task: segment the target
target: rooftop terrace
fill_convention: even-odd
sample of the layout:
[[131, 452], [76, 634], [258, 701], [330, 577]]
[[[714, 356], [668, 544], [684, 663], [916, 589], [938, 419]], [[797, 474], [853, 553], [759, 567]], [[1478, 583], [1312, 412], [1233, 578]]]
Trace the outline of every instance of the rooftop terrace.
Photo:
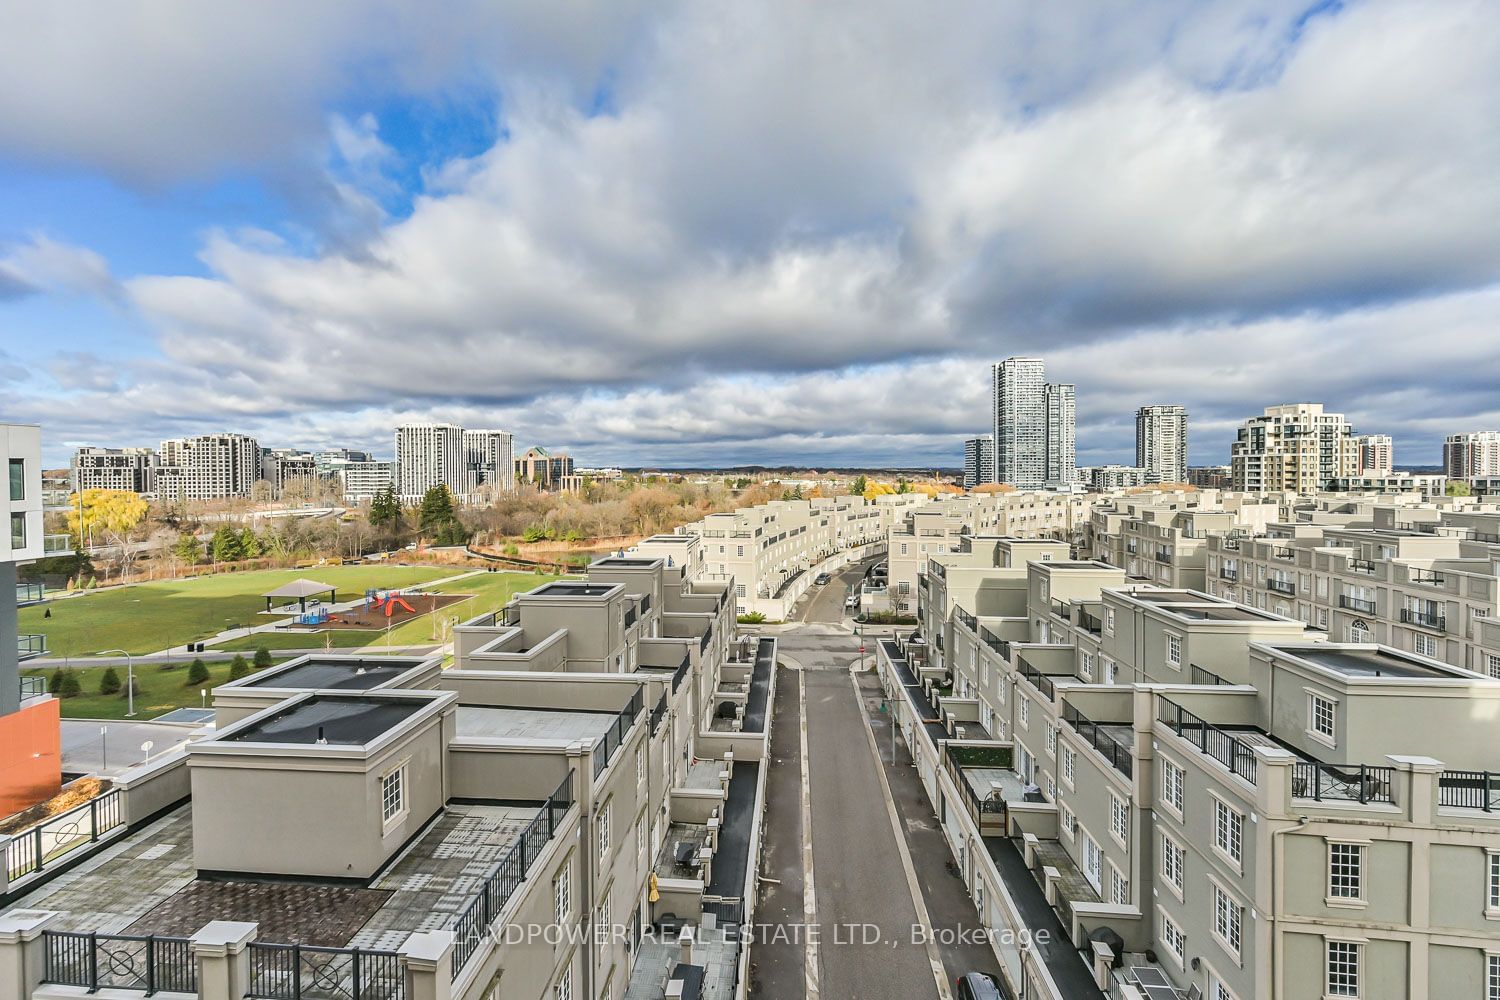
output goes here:
[[456, 717], [456, 735], [461, 738], [574, 742], [581, 740], [596, 740], [605, 735], [615, 723], [619, 712], [568, 711], [532, 708], [475, 706], [459, 705]]

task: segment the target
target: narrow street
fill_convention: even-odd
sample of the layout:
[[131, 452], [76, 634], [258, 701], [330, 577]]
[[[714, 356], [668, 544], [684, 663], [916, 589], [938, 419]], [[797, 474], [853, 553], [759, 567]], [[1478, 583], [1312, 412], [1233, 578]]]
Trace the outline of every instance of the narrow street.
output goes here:
[[843, 597], [863, 572], [860, 566], [811, 591], [793, 618], [799, 623], [778, 631], [781, 659], [771, 753], [763, 876], [752, 955], [751, 995], [769, 1000], [824, 997], [834, 1000], [950, 998], [953, 979], [964, 971], [999, 971], [987, 944], [963, 944], [960, 930], [974, 931], [976, 915], [960, 880], [950, 872], [952, 859], [899, 742], [892, 762], [891, 738], [873, 677], [849, 671], [860, 664], [859, 640], [841, 623]]

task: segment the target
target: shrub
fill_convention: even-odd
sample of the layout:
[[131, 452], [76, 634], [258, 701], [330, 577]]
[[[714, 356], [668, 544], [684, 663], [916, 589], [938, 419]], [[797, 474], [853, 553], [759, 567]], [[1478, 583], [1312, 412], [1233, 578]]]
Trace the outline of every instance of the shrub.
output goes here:
[[236, 680], [248, 675], [250, 672], [250, 666], [248, 661], [240, 654], [236, 654], [231, 663], [228, 676], [231, 681]]
[[123, 685], [115, 667], [111, 666], [105, 669], [101, 676], [99, 686], [99, 695], [111, 695], [121, 691]]
[[68, 671], [64, 668], [58, 666], [49, 677], [48, 686], [48, 693], [55, 696], [60, 695], [63, 684], [66, 679]]
[[82, 686], [81, 681], [76, 672], [71, 670], [66, 670], [62, 679], [58, 696], [62, 698], [76, 697], [82, 693]]
[[185, 683], [190, 686], [208, 681], [210, 675], [207, 667], [202, 658], [195, 658], [190, 665]]
[[272, 665], [273, 659], [270, 651], [267, 647], [261, 646], [256, 649], [253, 658], [253, 664], [256, 669], [263, 669]]
[[737, 619], [738, 623], [743, 624], [761, 624], [766, 621], [766, 617], [764, 613], [758, 612], [747, 612], [749, 613], [740, 614]]

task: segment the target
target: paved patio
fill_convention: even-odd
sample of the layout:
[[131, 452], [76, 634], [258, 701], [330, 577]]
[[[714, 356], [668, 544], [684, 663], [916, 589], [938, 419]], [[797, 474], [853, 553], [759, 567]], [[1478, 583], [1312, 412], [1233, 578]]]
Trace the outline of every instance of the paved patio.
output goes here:
[[529, 708], [487, 707], [459, 705], [456, 717], [456, 733], [459, 738], [510, 740], [528, 740], [571, 743], [580, 740], [598, 740], [615, 723], [617, 712], [595, 712], [553, 711]]
[[[702, 1000], [733, 1000], [739, 947], [738, 941], [723, 931], [706, 931], [699, 927], [692, 927], [695, 935], [693, 964], [705, 968]], [[637, 953], [624, 1000], [664, 1000], [667, 978], [673, 967], [682, 960], [682, 950], [675, 937], [664, 942], [653, 935], [643, 938]]]

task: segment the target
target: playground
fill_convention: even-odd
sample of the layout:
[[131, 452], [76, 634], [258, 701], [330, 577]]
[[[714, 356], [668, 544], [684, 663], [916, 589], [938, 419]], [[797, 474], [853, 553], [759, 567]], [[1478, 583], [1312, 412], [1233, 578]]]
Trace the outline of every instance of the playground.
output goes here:
[[314, 604], [288, 624], [287, 629], [327, 631], [344, 629], [353, 630], [382, 630], [388, 627], [395, 627], [447, 606], [467, 600], [471, 595], [465, 594], [367, 590], [363, 600], [342, 611], [333, 611], [321, 604]]

